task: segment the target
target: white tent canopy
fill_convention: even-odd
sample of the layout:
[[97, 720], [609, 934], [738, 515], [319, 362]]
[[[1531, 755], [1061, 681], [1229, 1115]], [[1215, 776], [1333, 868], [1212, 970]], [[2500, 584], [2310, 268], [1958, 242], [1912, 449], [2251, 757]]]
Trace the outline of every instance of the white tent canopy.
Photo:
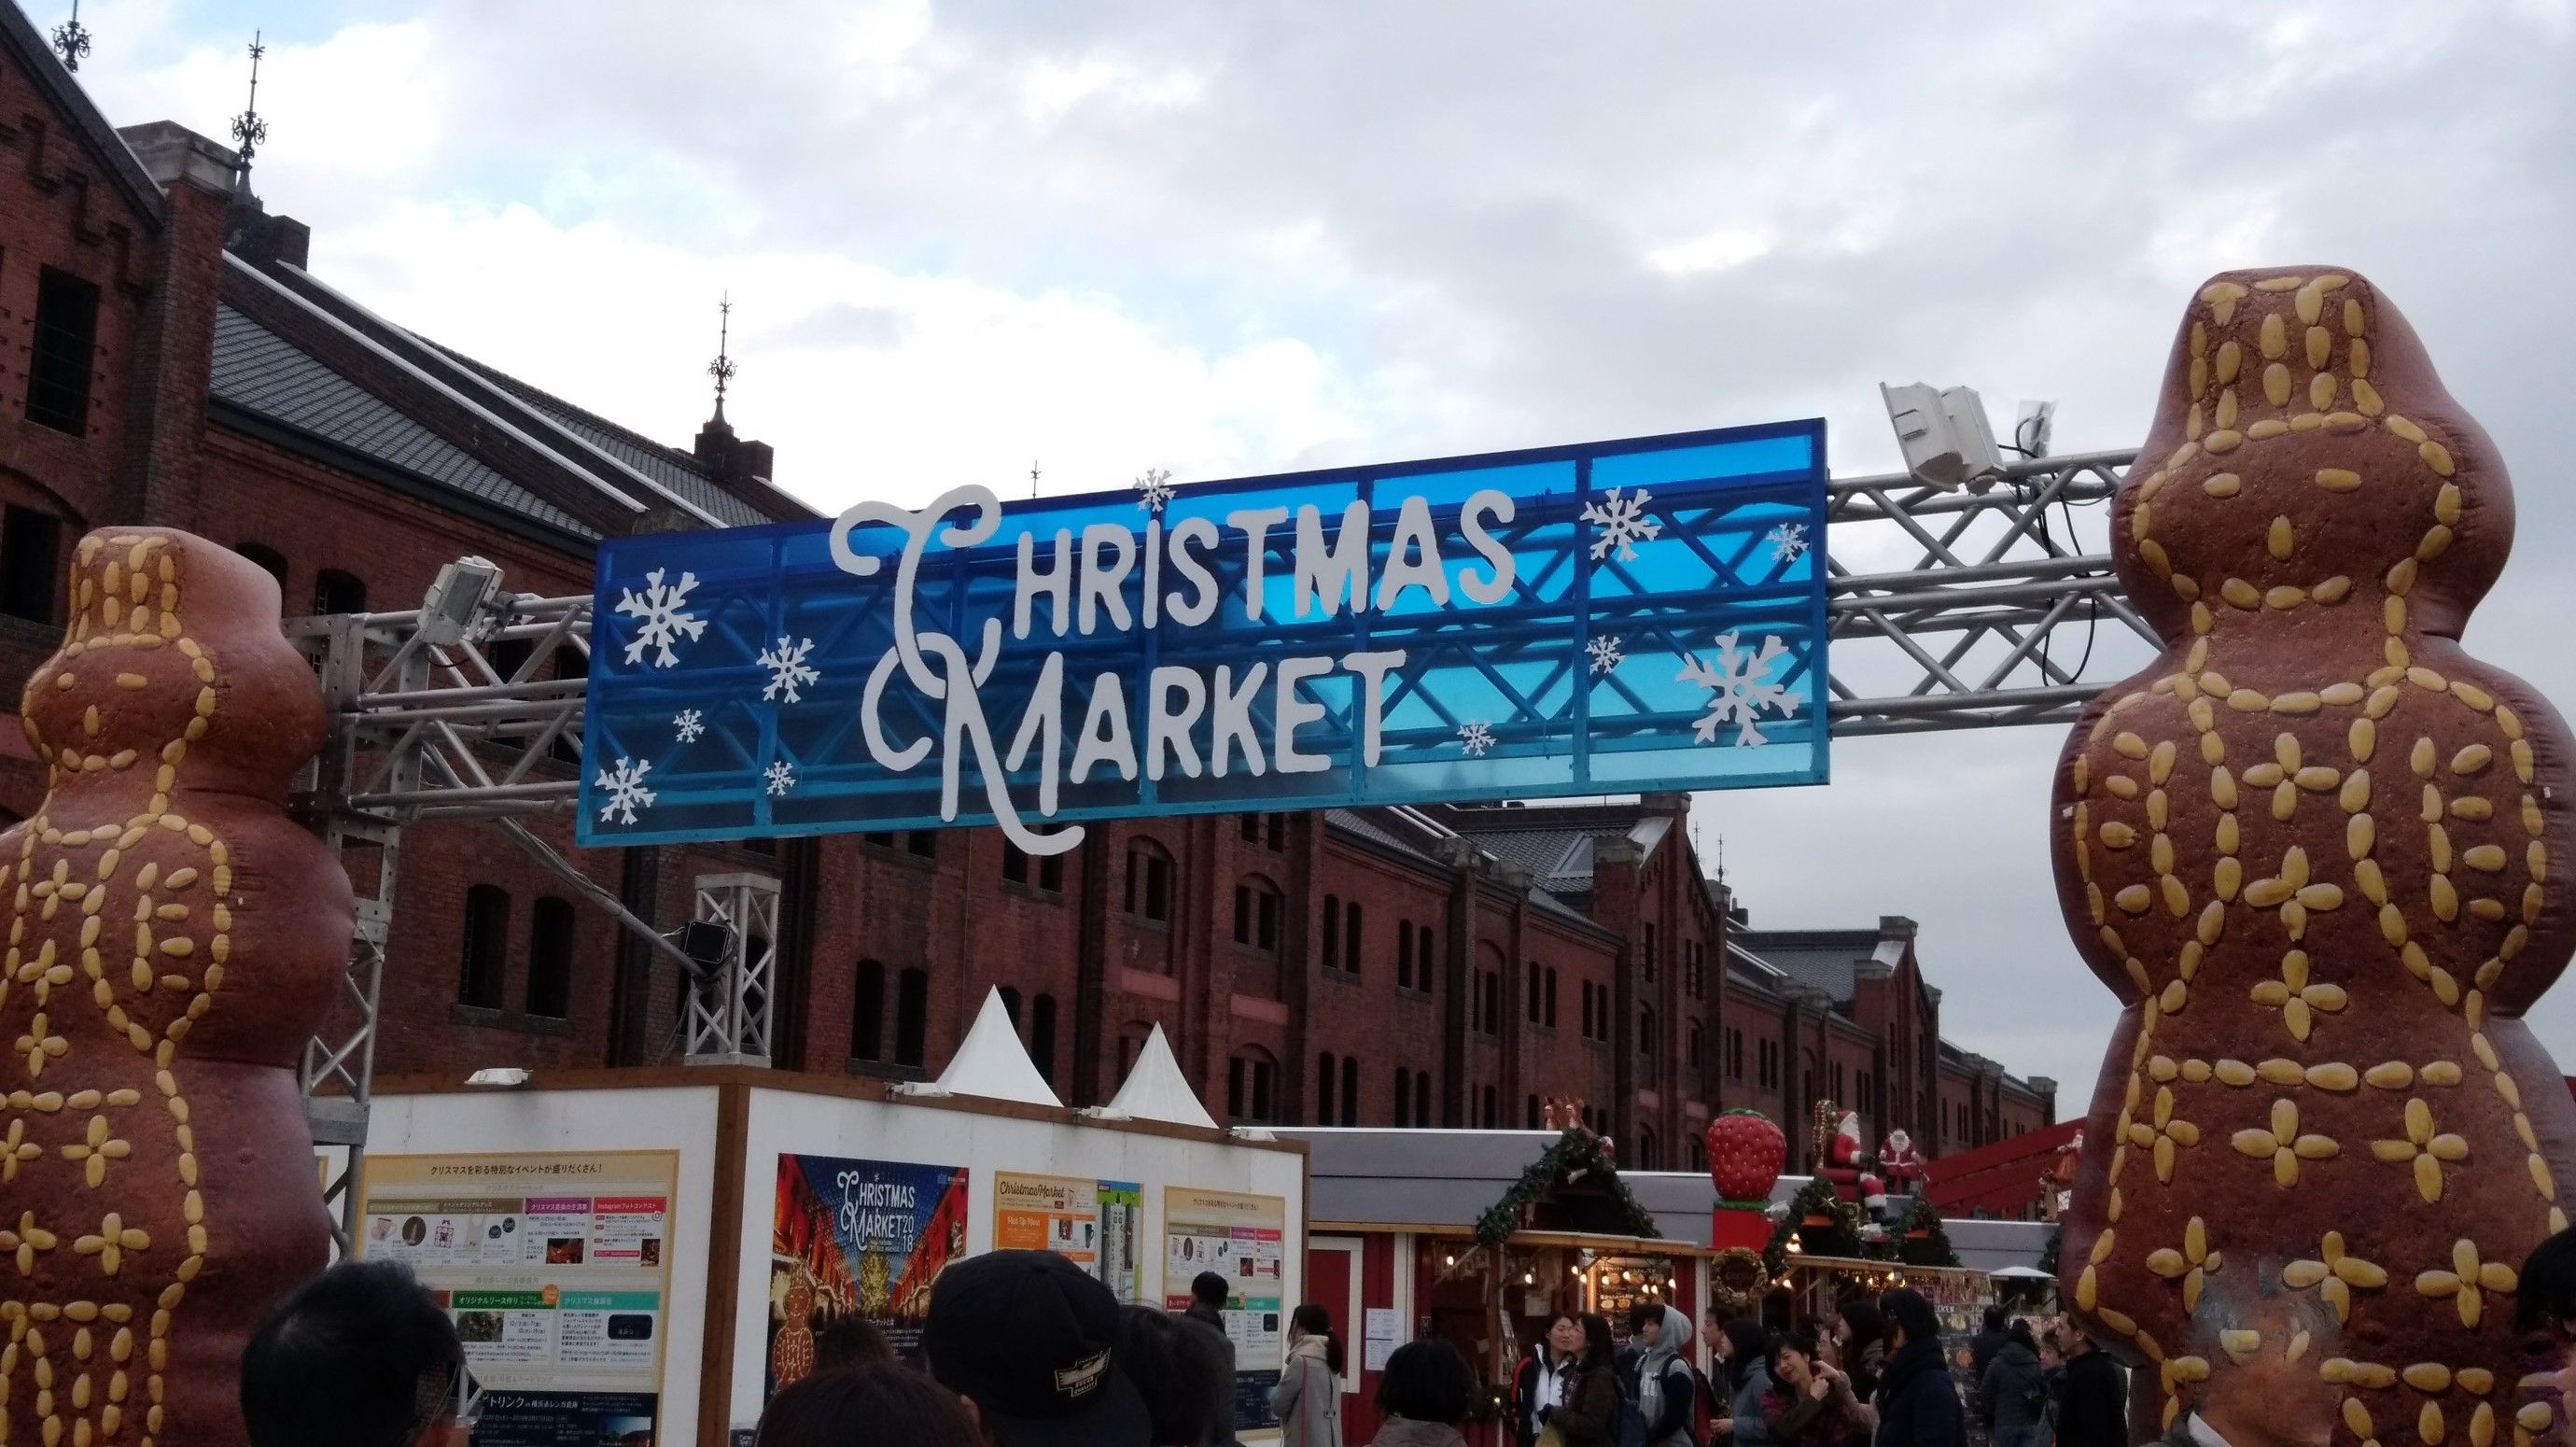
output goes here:
[[989, 991], [974, 1023], [944, 1072], [934, 1084], [902, 1086], [904, 1093], [945, 1096], [974, 1096], [1061, 1108], [1061, 1102], [1029, 1058], [997, 988]]
[[1161, 1026], [1157, 1024], [1140, 1050], [1136, 1062], [1112, 1101], [1098, 1113], [1106, 1118], [1154, 1120], [1213, 1129], [1217, 1125], [1192, 1090], [1177, 1063]]

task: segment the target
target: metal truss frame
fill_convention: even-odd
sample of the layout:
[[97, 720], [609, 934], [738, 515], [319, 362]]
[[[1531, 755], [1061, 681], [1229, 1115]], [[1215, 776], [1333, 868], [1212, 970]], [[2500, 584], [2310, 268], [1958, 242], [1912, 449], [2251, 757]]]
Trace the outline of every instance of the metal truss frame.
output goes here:
[[[289, 620], [284, 631], [313, 658], [332, 724], [298, 809], [364, 886], [343, 994], [345, 1020], [307, 1044], [300, 1073], [315, 1142], [346, 1148], [346, 1166], [328, 1190], [346, 1252], [360, 1209], [356, 1187], [369, 1120], [380, 1008], [404, 825], [431, 820], [486, 820], [681, 968], [687, 981], [678, 1033], [688, 1061], [768, 1062], [780, 883], [767, 875], [712, 875], [697, 880], [692, 920], [727, 926], [723, 965], [709, 971], [526, 829], [521, 819], [572, 809], [580, 781], [546, 765], [561, 745], [578, 758], [587, 683], [582, 676], [539, 677], [565, 649], [588, 664], [592, 599], [507, 593], [496, 589], [469, 609], [441, 607], [436, 593], [422, 609]], [[1939, 490], [1903, 473], [1830, 482], [1827, 541], [1832, 733], [1855, 736], [2066, 722], [2104, 685], [2062, 657], [2106, 624], [2157, 644], [2154, 632], [2125, 597], [2106, 554], [2079, 550], [2071, 510], [2110, 500], [2136, 453], [2122, 450], [2020, 462], [1982, 490]]]

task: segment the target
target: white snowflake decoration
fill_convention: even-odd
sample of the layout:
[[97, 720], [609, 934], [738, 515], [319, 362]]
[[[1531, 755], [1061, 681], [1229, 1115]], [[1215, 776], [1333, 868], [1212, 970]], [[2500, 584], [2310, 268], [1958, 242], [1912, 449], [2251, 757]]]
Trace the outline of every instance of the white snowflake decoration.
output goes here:
[[1158, 514], [1176, 496], [1177, 488], [1171, 484], [1169, 469], [1149, 469], [1135, 479], [1139, 509]]
[[697, 584], [693, 572], [684, 571], [676, 584], [664, 584], [665, 570], [655, 569], [646, 573], [647, 588], [640, 593], [623, 589], [615, 611], [639, 619], [639, 627], [624, 651], [624, 661], [631, 666], [640, 661], [647, 650], [657, 650], [653, 662], [655, 667], [672, 667], [680, 660], [672, 645], [684, 636], [693, 642], [703, 634], [708, 622], [684, 607], [686, 596]]
[[695, 709], [688, 709], [675, 716], [673, 720], [677, 741], [681, 743], [693, 742], [703, 734], [705, 729], [701, 712]]
[[1621, 637], [1614, 635], [1601, 635], [1591, 638], [1586, 645], [1590, 673], [1596, 676], [1614, 671], [1624, 660], [1624, 643]]
[[1487, 754], [1495, 745], [1496, 737], [1490, 725], [1483, 721], [1472, 721], [1462, 726], [1458, 731], [1462, 752], [1466, 757], [1479, 758]]
[[607, 801], [600, 809], [599, 818], [601, 823], [616, 822], [630, 825], [637, 822], [637, 808], [650, 808], [657, 800], [656, 792], [644, 786], [644, 779], [653, 766], [649, 760], [635, 765], [621, 756], [612, 770], [603, 770], [596, 776], [595, 787], [607, 791]]
[[1773, 562], [1782, 563], [1793, 561], [1808, 549], [1806, 524], [1797, 522], [1785, 522], [1776, 526], [1765, 536], [1770, 545]]
[[756, 662], [771, 671], [771, 679], [762, 692], [763, 700], [771, 700], [783, 695], [786, 702], [793, 703], [800, 701], [800, 687], [819, 681], [820, 673], [805, 662], [813, 645], [811, 638], [794, 640], [782, 635], [775, 650], [764, 649], [757, 655]]
[[1730, 721], [1738, 726], [1737, 747], [1756, 747], [1767, 742], [1756, 726], [1760, 712], [1767, 707], [1785, 716], [1794, 713], [1801, 699], [1787, 687], [1770, 679], [1770, 673], [1787, 650], [1777, 636], [1765, 636], [1758, 653], [1739, 649], [1737, 632], [1731, 631], [1715, 636], [1720, 649], [1714, 669], [1696, 655], [1687, 655], [1679, 679], [1696, 683], [1709, 690], [1708, 713], [1695, 723], [1694, 732], [1701, 743], [1715, 743], [1719, 730]]
[[1645, 515], [1645, 505], [1652, 495], [1640, 487], [1632, 497], [1624, 496], [1622, 488], [1612, 487], [1602, 501], [1586, 504], [1581, 520], [1600, 528], [1591, 545], [1591, 557], [1596, 560], [1603, 559], [1615, 546], [1620, 562], [1637, 558], [1635, 543], [1654, 540], [1660, 533], [1663, 524]]
[[783, 760], [771, 762], [765, 772], [766, 792], [773, 797], [785, 795], [796, 783], [793, 766]]

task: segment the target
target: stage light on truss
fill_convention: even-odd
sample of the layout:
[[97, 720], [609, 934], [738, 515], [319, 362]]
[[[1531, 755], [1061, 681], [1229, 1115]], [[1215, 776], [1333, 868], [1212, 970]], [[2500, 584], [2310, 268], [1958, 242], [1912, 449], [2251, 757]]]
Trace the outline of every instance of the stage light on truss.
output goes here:
[[453, 646], [472, 635], [480, 614], [498, 589], [503, 574], [498, 566], [479, 556], [471, 556], [443, 565], [423, 600], [419, 630], [422, 642], [434, 646]]
[[1910, 473], [1924, 483], [1950, 491], [1964, 485], [1981, 494], [2001, 475], [2003, 462], [1979, 395], [1965, 386], [1943, 390], [1919, 383], [1892, 387], [1882, 383], [1882, 396]]

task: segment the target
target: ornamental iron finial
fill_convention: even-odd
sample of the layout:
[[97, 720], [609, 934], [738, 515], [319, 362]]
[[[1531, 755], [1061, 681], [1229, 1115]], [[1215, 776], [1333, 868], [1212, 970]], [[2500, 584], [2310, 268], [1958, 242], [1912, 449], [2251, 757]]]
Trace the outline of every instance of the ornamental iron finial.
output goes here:
[[265, 52], [260, 31], [255, 31], [254, 40], [248, 47], [251, 64], [248, 100], [245, 111], [233, 118], [230, 124], [230, 133], [238, 144], [240, 176], [243, 188], [247, 190], [249, 175], [256, 150], [268, 137], [267, 123], [256, 112], [256, 97], [259, 63]]
[[737, 365], [729, 358], [729, 325], [730, 303], [728, 290], [720, 301], [720, 335], [719, 354], [707, 367], [707, 374], [715, 380], [715, 416], [722, 419], [725, 396], [729, 381], [736, 375]]
[[77, 73], [81, 60], [91, 51], [91, 34], [80, 22], [78, 15], [78, 0], [74, 0], [71, 17], [51, 33], [51, 45], [67, 71]]

